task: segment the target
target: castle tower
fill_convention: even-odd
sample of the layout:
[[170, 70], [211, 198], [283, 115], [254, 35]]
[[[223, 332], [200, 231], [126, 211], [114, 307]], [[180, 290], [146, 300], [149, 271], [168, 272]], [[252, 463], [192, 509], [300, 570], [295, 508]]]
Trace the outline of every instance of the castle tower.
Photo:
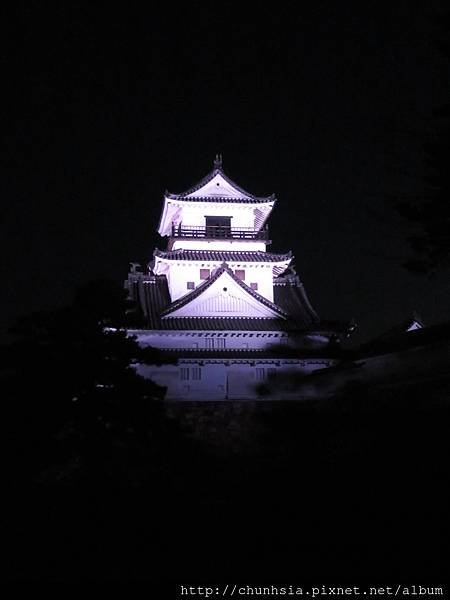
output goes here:
[[135, 306], [134, 324], [128, 332], [136, 337], [141, 345], [159, 348], [177, 359], [178, 363], [159, 366], [140, 365], [138, 369], [141, 374], [167, 387], [166, 398], [176, 400], [199, 400], [256, 399], [258, 386], [290, 372], [305, 373], [337, 364], [336, 351], [340, 337], [344, 335], [347, 327], [322, 322], [312, 307], [301, 283], [293, 268], [291, 251], [280, 255], [266, 251], [270, 243], [267, 223], [276, 200], [275, 196], [256, 197], [239, 186], [224, 173], [221, 157], [217, 155], [212, 171], [196, 185], [181, 194], [165, 193], [158, 233], [168, 239], [166, 250], [155, 249], [147, 272], [140, 272], [134, 263], [125, 285]]

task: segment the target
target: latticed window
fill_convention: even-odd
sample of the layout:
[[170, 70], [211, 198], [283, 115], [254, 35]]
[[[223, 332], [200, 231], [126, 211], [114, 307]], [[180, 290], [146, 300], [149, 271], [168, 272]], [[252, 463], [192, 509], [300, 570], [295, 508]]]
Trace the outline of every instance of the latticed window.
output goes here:
[[189, 368], [187, 367], [181, 367], [180, 370], [180, 379], [183, 381], [188, 381], [189, 379]]
[[218, 350], [219, 349], [224, 349], [225, 347], [225, 339], [223, 338], [218, 338], [216, 341]]
[[214, 339], [212, 338], [206, 338], [206, 348], [209, 349], [213, 349], [214, 347]]
[[266, 376], [266, 370], [263, 368], [257, 367], [255, 371], [256, 373], [256, 379], [257, 381], [261, 381], [265, 380]]
[[276, 377], [277, 371], [275, 368], [270, 368], [267, 370], [267, 374], [268, 378], [274, 379]]
[[206, 232], [208, 237], [231, 237], [231, 217], [225, 216], [206, 216]]
[[201, 368], [199, 367], [194, 367], [191, 369], [192, 379], [193, 380], [201, 380]]

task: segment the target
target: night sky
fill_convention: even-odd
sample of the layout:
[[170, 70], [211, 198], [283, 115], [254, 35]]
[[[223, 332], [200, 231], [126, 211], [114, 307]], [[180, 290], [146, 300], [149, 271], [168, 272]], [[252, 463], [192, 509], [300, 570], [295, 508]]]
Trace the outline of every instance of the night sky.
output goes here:
[[110, 5], [72, 6], [64, 2], [57, 10], [43, 9], [39, 3], [18, 4], [6, 23], [9, 35], [2, 58], [5, 144], [2, 165], [2, 232], [3, 330], [19, 315], [68, 303], [75, 287], [99, 276], [123, 281], [130, 261], [148, 262], [155, 246], [166, 247], [156, 232], [164, 190], [182, 192], [210, 172], [215, 154], [222, 152], [225, 172], [241, 186], [258, 195], [277, 194], [278, 203], [269, 222], [274, 251], [294, 251], [296, 268], [317, 311], [325, 319], [356, 319], [359, 326], [358, 340], [383, 331], [418, 310], [427, 324], [450, 319], [448, 272], [432, 279], [408, 273], [401, 265], [407, 256], [407, 229], [393, 209], [393, 197], [420, 193], [423, 185], [423, 134], [432, 127], [432, 111], [448, 100], [448, 64], [438, 51], [438, 38], [446, 35], [440, 25], [445, 2], [413, 3], [400, 0], [382, 8], [380, 4], [317, 2], [292, 14], [283, 4], [244, 13], [237, 3], [212, 3], [207, 11], [191, 3], [141, 12], [125, 7], [115, 13]]

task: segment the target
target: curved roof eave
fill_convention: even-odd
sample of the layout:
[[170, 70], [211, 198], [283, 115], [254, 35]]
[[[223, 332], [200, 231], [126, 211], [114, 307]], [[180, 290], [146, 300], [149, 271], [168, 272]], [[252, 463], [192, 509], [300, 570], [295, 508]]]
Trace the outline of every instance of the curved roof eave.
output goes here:
[[165, 260], [190, 261], [207, 261], [224, 263], [229, 261], [234, 262], [256, 262], [282, 264], [289, 263], [294, 259], [291, 251], [281, 254], [258, 251], [196, 250], [179, 249], [177, 250], [166, 251], [155, 248], [153, 255]]
[[194, 196], [190, 197], [186, 194], [173, 194], [166, 191], [164, 196], [166, 200], [172, 200], [182, 202], [205, 202], [228, 203], [237, 203], [260, 204], [266, 204], [275, 203], [277, 199], [275, 194], [265, 197], [248, 196], [237, 198], [239, 197], [223, 196]]
[[[275, 195], [260, 197], [255, 196], [237, 184], [225, 174], [221, 165], [215, 163], [214, 169], [210, 172], [196, 184], [187, 190], [178, 194], [174, 194], [166, 191], [165, 196], [170, 199], [177, 200], [200, 201], [222, 201], [240, 202], [263, 203], [271, 202], [275, 201]], [[220, 175], [226, 183], [228, 183], [235, 191], [243, 196], [243, 198], [229, 198], [225, 196], [222, 198], [213, 196], [213, 197], [187, 197], [192, 194], [193, 194], [209, 183], [216, 175]]]

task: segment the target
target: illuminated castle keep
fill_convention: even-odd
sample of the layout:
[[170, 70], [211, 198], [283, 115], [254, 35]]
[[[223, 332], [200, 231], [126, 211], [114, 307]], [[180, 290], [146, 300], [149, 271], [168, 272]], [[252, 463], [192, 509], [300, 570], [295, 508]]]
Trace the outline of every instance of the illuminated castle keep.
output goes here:
[[125, 285], [135, 306], [133, 325], [128, 332], [136, 337], [140, 345], [159, 348], [176, 358], [177, 363], [158, 366], [140, 365], [137, 372], [167, 388], [166, 400], [201, 400], [256, 399], [258, 386], [290, 373], [307, 373], [337, 364], [340, 337], [346, 334], [347, 326], [322, 322], [309, 302], [303, 286], [295, 272], [292, 253], [277, 254], [266, 251], [270, 243], [267, 223], [276, 200], [275, 196], [257, 197], [247, 192], [231, 180], [223, 171], [221, 157], [217, 156], [210, 173], [195, 186], [180, 194], [165, 193], [158, 233], [168, 239], [166, 250], [156, 249], [147, 272], [141, 272], [138, 265], [133, 264]]

